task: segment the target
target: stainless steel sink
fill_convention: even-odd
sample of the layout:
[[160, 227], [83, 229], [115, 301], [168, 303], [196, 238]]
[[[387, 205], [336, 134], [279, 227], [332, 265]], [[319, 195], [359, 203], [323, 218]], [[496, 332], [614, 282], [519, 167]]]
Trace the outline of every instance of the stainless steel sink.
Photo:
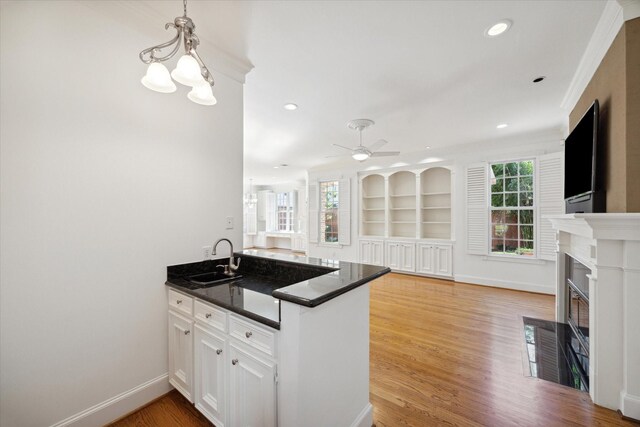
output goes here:
[[243, 276], [236, 274], [230, 274], [218, 272], [211, 272], [190, 276], [187, 280], [192, 283], [200, 285], [209, 285], [221, 283], [239, 279]]

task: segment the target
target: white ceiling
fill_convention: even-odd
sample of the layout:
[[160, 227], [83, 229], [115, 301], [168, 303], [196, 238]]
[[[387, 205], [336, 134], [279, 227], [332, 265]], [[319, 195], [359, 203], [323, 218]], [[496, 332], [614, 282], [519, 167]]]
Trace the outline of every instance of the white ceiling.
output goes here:
[[[245, 178], [253, 178], [254, 184], [270, 184], [302, 178], [305, 170], [338, 161], [324, 156], [343, 153], [331, 144], [357, 146], [357, 133], [347, 128], [346, 122], [355, 118], [371, 118], [377, 124], [364, 132], [365, 146], [383, 138], [390, 142], [382, 150], [400, 150], [403, 154], [424, 151], [428, 145], [437, 152], [448, 146], [508, 137], [521, 138], [523, 134], [562, 128], [569, 113], [559, 107], [605, 5], [604, 1], [311, 1], [189, 2], [189, 16], [195, 21], [200, 38], [210, 40], [224, 50], [253, 64], [255, 68], [247, 76], [245, 90]], [[500, 37], [490, 38], [483, 36], [484, 30], [502, 18], [513, 20], [512, 28]], [[173, 2], [154, 2], [154, 8], [175, 17], [181, 13], [182, 4]], [[283, 104], [289, 102], [299, 104], [297, 111], [283, 110]], [[532, 79], [539, 76], [548, 76], [542, 83], [534, 84]], [[495, 129], [498, 123], [509, 123], [509, 128]], [[282, 162], [291, 166], [273, 169]], [[365, 170], [370, 161], [359, 165]]]

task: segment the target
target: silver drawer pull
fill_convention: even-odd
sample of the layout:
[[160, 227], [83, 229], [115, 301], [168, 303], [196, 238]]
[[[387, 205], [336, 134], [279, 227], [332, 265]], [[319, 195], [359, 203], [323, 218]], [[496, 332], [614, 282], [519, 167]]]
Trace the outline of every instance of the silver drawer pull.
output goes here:
[[190, 334], [190, 330], [185, 330], [184, 333], [184, 335], [189, 335]]
[[217, 355], [220, 355], [221, 354], [223, 350], [221, 349], [217, 349], [216, 352]]
[[178, 300], [177, 299], [176, 304], [180, 304], [184, 301], [181, 300]]
[[250, 338], [252, 336], [252, 332], [251, 331], [247, 331], [245, 334], [246, 338]]
[[211, 316], [211, 313], [206, 313], [205, 317], [208, 318], [212, 317]]
[[238, 363], [238, 359], [233, 359], [232, 361], [232, 365], [237, 365]]

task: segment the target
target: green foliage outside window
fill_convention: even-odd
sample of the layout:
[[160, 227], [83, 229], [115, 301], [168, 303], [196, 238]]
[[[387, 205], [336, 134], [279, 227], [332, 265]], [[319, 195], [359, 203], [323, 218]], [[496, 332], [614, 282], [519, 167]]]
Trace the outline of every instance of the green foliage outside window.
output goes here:
[[533, 256], [535, 252], [534, 243], [535, 239], [534, 220], [534, 160], [523, 160], [525, 161], [497, 163], [491, 165], [490, 199], [491, 207], [491, 254], [497, 254]]

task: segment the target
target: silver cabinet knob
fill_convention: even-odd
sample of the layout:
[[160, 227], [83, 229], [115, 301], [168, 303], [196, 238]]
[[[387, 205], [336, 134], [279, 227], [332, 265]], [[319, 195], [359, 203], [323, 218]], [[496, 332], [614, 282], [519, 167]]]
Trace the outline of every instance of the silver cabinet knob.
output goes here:
[[220, 355], [222, 353], [222, 349], [217, 349], [216, 352], [217, 355]]
[[182, 300], [178, 300], [177, 299], [176, 304], [181, 304], [182, 302]]
[[251, 331], [247, 331], [245, 334], [246, 338], [250, 338], [252, 336], [252, 332]]
[[211, 313], [206, 313], [205, 317], [208, 318], [212, 317], [211, 316]]
[[237, 365], [238, 361], [238, 359], [233, 359], [232, 361], [232, 365]]
[[185, 330], [184, 333], [184, 335], [189, 335], [190, 334], [190, 330]]

